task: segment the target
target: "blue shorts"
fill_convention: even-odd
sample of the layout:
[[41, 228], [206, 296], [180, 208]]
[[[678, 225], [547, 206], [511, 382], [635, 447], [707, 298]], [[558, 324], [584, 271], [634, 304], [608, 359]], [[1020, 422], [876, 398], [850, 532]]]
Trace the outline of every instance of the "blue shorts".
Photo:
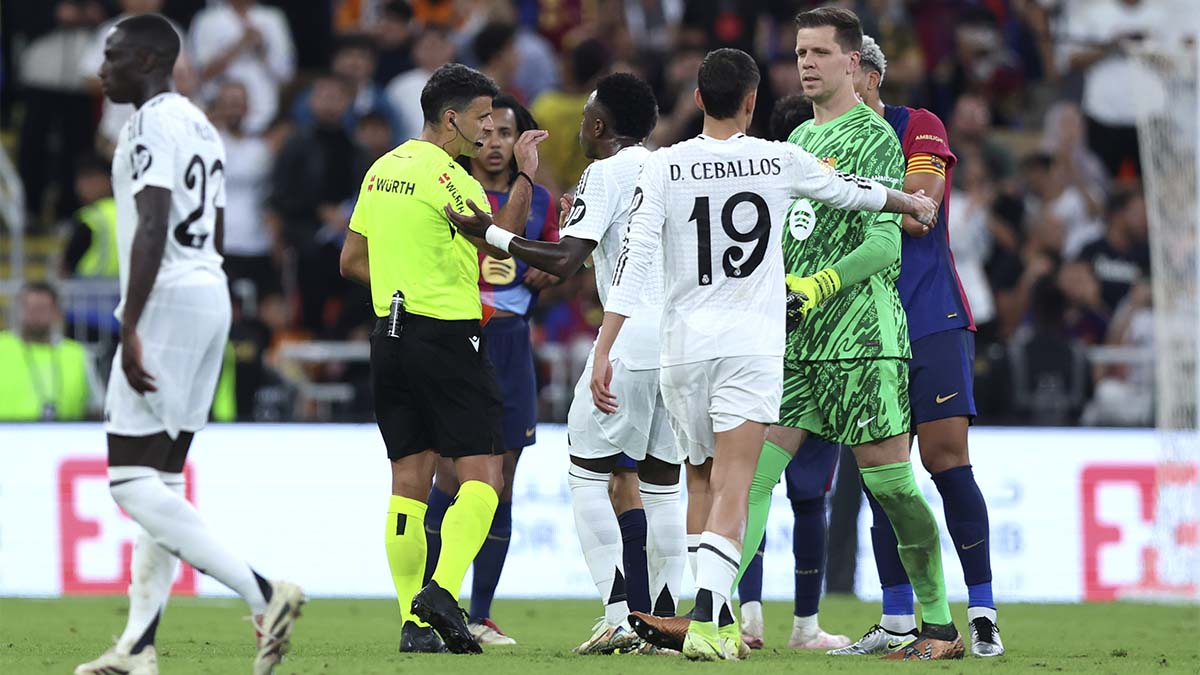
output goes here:
[[487, 354], [494, 367], [502, 398], [502, 435], [503, 447], [507, 450], [522, 448], [536, 443], [537, 401], [537, 387], [529, 324], [524, 317], [501, 317], [490, 320], [484, 327]]
[[954, 329], [925, 336], [911, 343], [912, 359], [909, 364], [909, 394], [913, 425], [958, 416], [975, 417], [976, 411], [973, 390], [973, 378], [975, 358], [975, 334], [967, 329]]
[[621, 453], [617, 456], [616, 469], [631, 470], [637, 470], [638, 466], [637, 461], [631, 458], [627, 454]]
[[801, 447], [785, 469], [784, 477], [788, 500], [799, 501], [822, 497], [830, 491], [840, 452], [841, 445], [810, 436]]

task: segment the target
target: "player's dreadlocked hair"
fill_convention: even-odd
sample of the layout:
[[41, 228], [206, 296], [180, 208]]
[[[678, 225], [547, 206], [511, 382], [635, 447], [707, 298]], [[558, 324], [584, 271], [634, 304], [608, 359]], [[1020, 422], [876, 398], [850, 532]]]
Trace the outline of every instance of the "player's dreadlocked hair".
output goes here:
[[500, 92], [493, 80], [485, 74], [459, 63], [450, 63], [442, 66], [435, 71], [423, 88], [421, 95], [421, 105], [426, 124], [436, 124], [447, 110], [463, 110], [476, 98], [483, 96], [494, 97]]
[[[530, 112], [513, 96], [507, 93], [502, 93], [492, 98], [493, 111], [500, 109], [507, 109], [512, 111], [516, 125], [515, 131], [517, 139], [526, 131], [537, 129], [538, 125], [536, 120]], [[515, 180], [519, 169], [515, 154], [510, 159], [510, 181]], [[459, 160], [467, 160], [464, 156]], [[470, 167], [466, 167], [469, 171]]]
[[707, 115], [715, 119], [728, 119], [734, 117], [750, 92], [756, 91], [760, 81], [760, 75], [757, 65], [751, 56], [742, 50], [731, 48], [721, 48], [708, 53], [701, 64], [698, 75], [698, 88]]
[[658, 114], [656, 99], [650, 86], [641, 79], [631, 73], [615, 73], [602, 78], [598, 83], [596, 89], [596, 99], [604, 108], [608, 112], [613, 130], [616, 135], [633, 138], [639, 141], [644, 140], [654, 128]]

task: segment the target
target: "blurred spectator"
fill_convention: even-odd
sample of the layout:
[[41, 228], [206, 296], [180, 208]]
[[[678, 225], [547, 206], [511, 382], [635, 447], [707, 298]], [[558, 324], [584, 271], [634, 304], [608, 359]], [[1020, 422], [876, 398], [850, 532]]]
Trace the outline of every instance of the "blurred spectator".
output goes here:
[[97, 409], [99, 387], [88, 354], [80, 343], [61, 336], [62, 315], [56, 291], [48, 284], [36, 282], [25, 284], [19, 295], [20, 317], [17, 332], [0, 331], [0, 371], [5, 375], [0, 380], [0, 421], [67, 421], [84, 419], [90, 408]]
[[1083, 114], [1075, 103], [1060, 101], [1047, 109], [1043, 122], [1043, 133], [1041, 141], [1041, 151], [1056, 156], [1067, 163], [1072, 172], [1079, 175], [1074, 181], [1092, 197], [1101, 203], [1109, 188], [1110, 178], [1100, 158], [1087, 145]]
[[[105, 22], [94, 32], [93, 37], [81, 60], [80, 67], [84, 75], [86, 84], [94, 95], [101, 96], [99, 69], [104, 59], [104, 49], [107, 38], [117, 23], [130, 16], [149, 13], [161, 13], [165, 0], [120, 0], [121, 14]], [[103, 97], [103, 109], [96, 139], [96, 148], [104, 156], [110, 158], [116, 145], [118, 135], [125, 122], [135, 111], [133, 104], [116, 104]], [[180, 93], [189, 96], [194, 93], [195, 83], [189, 60], [185, 51], [181, 51], [177, 59], [173, 75], [175, 86]], [[180, 36], [182, 45], [184, 30], [172, 21], [172, 25]]]
[[[1085, 410], [1080, 422], [1087, 425], [1147, 426], [1153, 424], [1154, 377], [1153, 362], [1138, 362], [1130, 364], [1094, 366], [1095, 395]], [[1113, 318], [1106, 341], [1107, 346], [1136, 348], [1143, 353], [1152, 354], [1154, 347], [1154, 320], [1152, 308], [1152, 290], [1150, 284], [1144, 280], [1138, 282], [1131, 290]]]
[[1015, 175], [1015, 162], [1010, 151], [991, 137], [992, 120], [987, 104], [982, 98], [974, 94], [965, 94], [957, 100], [951, 120], [951, 126], [949, 130], [953, 151], [959, 158], [958, 170], [963, 171], [963, 157], [974, 151], [987, 165], [987, 173], [994, 180], [1006, 183]]
[[683, 16], [685, 3], [681, 0], [624, 0], [624, 19], [632, 40], [639, 48], [648, 50], [657, 54], [665, 54], [670, 48], [672, 39]]
[[24, 184], [26, 208], [34, 215], [30, 222], [35, 226], [40, 223], [48, 191], [54, 189], [53, 220], [64, 217], [78, 208], [73, 189], [75, 160], [91, 148], [95, 125], [91, 99], [84, 85], [84, 73], [80, 70], [81, 57], [88, 45], [95, 27], [106, 17], [101, 3], [91, 0], [43, 0], [39, 2], [20, 3], [17, 30], [28, 43], [19, 55], [17, 76], [23, 96], [24, 112], [19, 141], [18, 170]]
[[698, 70], [705, 54], [704, 49], [688, 48], [675, 51], [666, 66], [663, 91], [655, 93], [661, 109], [659, 124], [651, 134], [650, 143], [658, 147], [666, 147], [682, 139], [699, 133], [702, 126], [703, 115], [694, 102], [694, 93], [697, 83]]
[[521, 102], [525, 101], [524, 93], [514, 87], [514, 79], [521, 61], [516, 46], [516, 27], [510, 24], [498, 22], [492, 22], [487, 24], [477, 33], [472, 42], [472, 51], [478, 61], [478, 69], [493, 79], [500, 90], [511, 94]]
[[1009, 350], [1012, 384], [1012, 407], [1023, 423], [1047, 426], [1074, 424], [1087, 399], [1089, 383], [1086, 359], [1082, 349], [1065, 335], [1063, 320], [1067, 307], [1066, 299], [1052, 278], [1042, 278], [1033, 289], [1032, 312], [1034, 320], [1011, 341]]
[[[1138, 63], [1132, 52], [1148, 43], [1177, 35], [1173, 23], [1174, 19], [1161, 2], [1154, 0], [1092, 0], [1088, 2], [1074, 2], [1069, 7], [1060, 40], [1068, 68], [1083, 72], [1084, 83], [1082, 109], [1087, 119], [1088, 143], [1104, 163], [1110, 175], [1116, 177], [1140, 174], [1136, 120], [1139, 107], [1155, 110], [1166, 104], [1165, 84], [1156, 72]], [[1169, 48], [1179, 47], [1178, 40], [1172, 40]]]
[[1121, 190], [1110, 196], [1106, 208], [1106, 228], [1104, 237], [1084, 247], [1080, 253], [1079, 260], [1087, 264], [1099, 283], [1103, 305], [1110, 314], [1115, 310], [1135, 283], [1149, 276], [1150, 262], [1145, 204], [1141, 193], [1131, 190]]
[[401, 121], [401, 132], [395, 142], [401, 143], [412, 138], [418, 138], [425, 123], [423, 111], [420, 104], [420, 96], [425, 84], [436, 69], [453, 60], [455, 53], [453, 44], [446, 29], [436, 26], [428, 26], [416, 37], [413, 48], [414, 68], [396, 77], [387, 85], [386, 92], [387, 99], [398, 113]]
[[991, 10], [983, 7], [961, 9], [954, 32], [954, 55], [942, 63], [951, 100], [967, 92], [984, 97], [993, 116], [1006, 125], [1014, 123], [1024, 110], [1023, 83], [1022, 74], [1015, 55], [1005, 42], [996, 18]]
[[519, 14], [516, 4], [508, 0], [485, 0], [475, 3], [463, 24], [455, 31], [454, 40], [459, 56], [459, 61], [478, 68], [484, 60], [475, 49], [474, 44], [479, 32], [489, 24], [500, 23], [514, 26], [517, 67], [511, 77], [511, 87], [500, 86], [502, 90], [509, 89], [519, 93], [521, 102], [534, 100], [543, 92], [558, 87], [560, 82], [559, 56], [550, 42], [533, 28], [518, 21]]
[[416, 29], [413, 20], [413, 11], [410, 3], [404, 0], [389, 0], [383, 3], [378, 19], [370, 25], [363, 27], [372, 33], [377, 47], [377, 65], [374, 78], [377, 85], [384, 87], [395, 77], [413, 67], [412, 48], [413, 36]]
[[327, 302], [340, 299], [348, 286], [339, 273], [338, 260], [350, 213], [350, 202], [356, 194], [359, 184], [356, 171], [361, 165], [360, 151], [342, 123], [354, 92], [354, 84], [342, 77], [330, 73], [319, 76], [314, 83], [311, 100], [314, 117], [313, 125], [298, 129], [284, 145], [277, 158], [271, 179], [270, 206], [277, 213], [282, 226], [283, 241], [290, 250], [296, 268], [294, 275], [300, 293], [302, 326], [312, 334], [321, 335], [325, 326]]
[[[400, 135], [403, 126], [398, 114], [381, 87], [374, 80], [376, 65], [375, 47], [371, 39], [361, 35], [350, 35], [341, 38], [335, 48], [331, 64], [332, 72], [352, 83], [354, 87], [354, 97], [343, 118], [343, 123], [348, 133], [353, 133], [359, 119], [370, 113], [376, 113], [386, 117], [394, 135]], [[310, 89], [298, 98], [293, 108], [293, 117], [299, 124], [307, 126], [313, 123], [312, 98], [314, 90]]]
[[67, 245], [63, 254], [60, 272], [63, 277], [106, 278], [114, 280], [118, 278], [118, 260], [116, 226], [116, 206], [112, 195], [111, 176], [111, 164], [96, 156], [84, 156], [76, 166], [75, 191], [79, 202], [84, 205], [73, 216]]
[[1061, 232], [1062, 247], [1057, 253], [1066, 259], [1074, 258], [1084, 246], [1096, 240], [1104, 230], [1098, 219], [1100, 203], [1092, 186], [1087, 185], [1072, 158], [1036, 152], [1022, 161], [1023, 176], [1027, 191], [1025, 211], [1028, 217], [1037, 220], [1041, 226], [1055, 229]]
[[209, 111], [210, 119], [220, 134], [226, 148], [224, 231], [224, 267], [231, 285], [244, 279], [253, 287], [256, 298], [280, 290], [280, 274], [271, 253], [275, 245], [274, 237], [265, 219], [265, 205], [274, 150], [260, 134], [247, 131], [244, 124], [249, 108], [247, 88], [239, 82], [230, 80], [222, 84]]
[[1102, 297], [1100, 284], [1087, 264], [1079, 261], [1074, 261], [1065, 264], [1057, 271], [1056, 282], [1059, 289], [1068, 302], [1061, 319], [1065, 334], [1076, 342], [1087, 345], [1097, 345], [1103, 343], [1107, 332], [1111, 311], [1106, 307]]
[[530, 111], [550, 135], [540, 146], [540, 164], [536, 180], [547, 187], [552, 194], [559, 194], [575, 185], [589, 162], [578, 145], [578, 133], [582, 117], [582, 109], [600, 77], [606, 74], [611, 61], [608, 49], [598, 40], [588, 38], [575, 47], [566, 58], [566, 83], [562, 91], [550, 91], [543, 94], [532, 104]]
[[947, 218], [953, 259], [975, 323], [983, 333], [991, 333], [990, 325], [996, 320], [996, 310], [992, 291], [985, 269], [985, 263], [990, 256], [992, 247], [991, 222], [995, 188], [988, 178], [985, 167], [978, 161], [959, 171], [951, 188], [950, 202], [954, 207], [948, 211]]
[[360, 154], [360, 167], [355, 172], [356, 179], [361, 180], [373, 162], [397, 146], [393, 139], [392, 133], [387, 119], [377, 113], [371, 113], [362, 117], [357, 124], [354, 135], [356, 143], [363, 150]]
[[280, 89], [294, 76], [295, 56], [292, 38], [285, 15], [277, 8], [260, 5], [256, 0], [227, 0], [222, 4], [210, 6], [196, 15], [190, 32], [192, 56], [203, 85], [202, 92], [209, 100], [215, 96], [219, 81], [224, 78], [236, 79], [245, 85], [248, 96], [248, 110], [244, 124], [246, 131], [253, 133], [262, 132], [274, 119], [278, 111]]

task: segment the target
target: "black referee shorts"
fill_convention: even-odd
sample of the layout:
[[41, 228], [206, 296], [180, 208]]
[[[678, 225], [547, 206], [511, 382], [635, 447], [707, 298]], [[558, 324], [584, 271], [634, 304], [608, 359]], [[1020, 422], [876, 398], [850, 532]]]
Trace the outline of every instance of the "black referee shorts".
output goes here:
[[481, 326], [477, 320], [449, 321], [408, 314], [399, 338], [388, 337], [385, 332], [386, 320], [380, 319], [371, 337], [370, 366], [376, 418], [391, 461], [431, 449], [448, 458], [504, 453], [501, 437], [502, 402], [494, 371], [486, 355]]

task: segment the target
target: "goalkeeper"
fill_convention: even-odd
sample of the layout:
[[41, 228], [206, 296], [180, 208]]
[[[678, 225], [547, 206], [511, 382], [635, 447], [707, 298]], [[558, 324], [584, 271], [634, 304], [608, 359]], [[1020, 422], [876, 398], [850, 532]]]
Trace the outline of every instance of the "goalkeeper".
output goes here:
[[[771, 492], [795, 452], [809, 435], [852, 445], [865, 484], [880, 502], [895, 528], [902, 561], [922, 606], [923, 630], [906, 646], [896, 645], [888, 658], [961, 658], [964, 649], [947, 604], [937, 523], [915, 480], [909, 459], [908, 336], [905, 314], [895, 286], [900, 267], [900, 217], [892, 214], [848, 212], [800, 198], [789, 207], [783, 247], [790, 291], [789, 317], [795, 325], [788, 333], [780, 422], [768, 432], [750, 492], [747, 530], [743, 548], [743, 571], [756, 552], [765, 527]], [[852, 76], [859, 62], [862, 34], [856, 15], [846, 10], [825, 8], [798, 15], [797, 55], [805, 93], [813, 102], [815, 119], [798, 127], [789, 139], [840, 170], [870, 177], [899, 189], [906, 169], [902, 149], [889, 125], [855, 97]]]

